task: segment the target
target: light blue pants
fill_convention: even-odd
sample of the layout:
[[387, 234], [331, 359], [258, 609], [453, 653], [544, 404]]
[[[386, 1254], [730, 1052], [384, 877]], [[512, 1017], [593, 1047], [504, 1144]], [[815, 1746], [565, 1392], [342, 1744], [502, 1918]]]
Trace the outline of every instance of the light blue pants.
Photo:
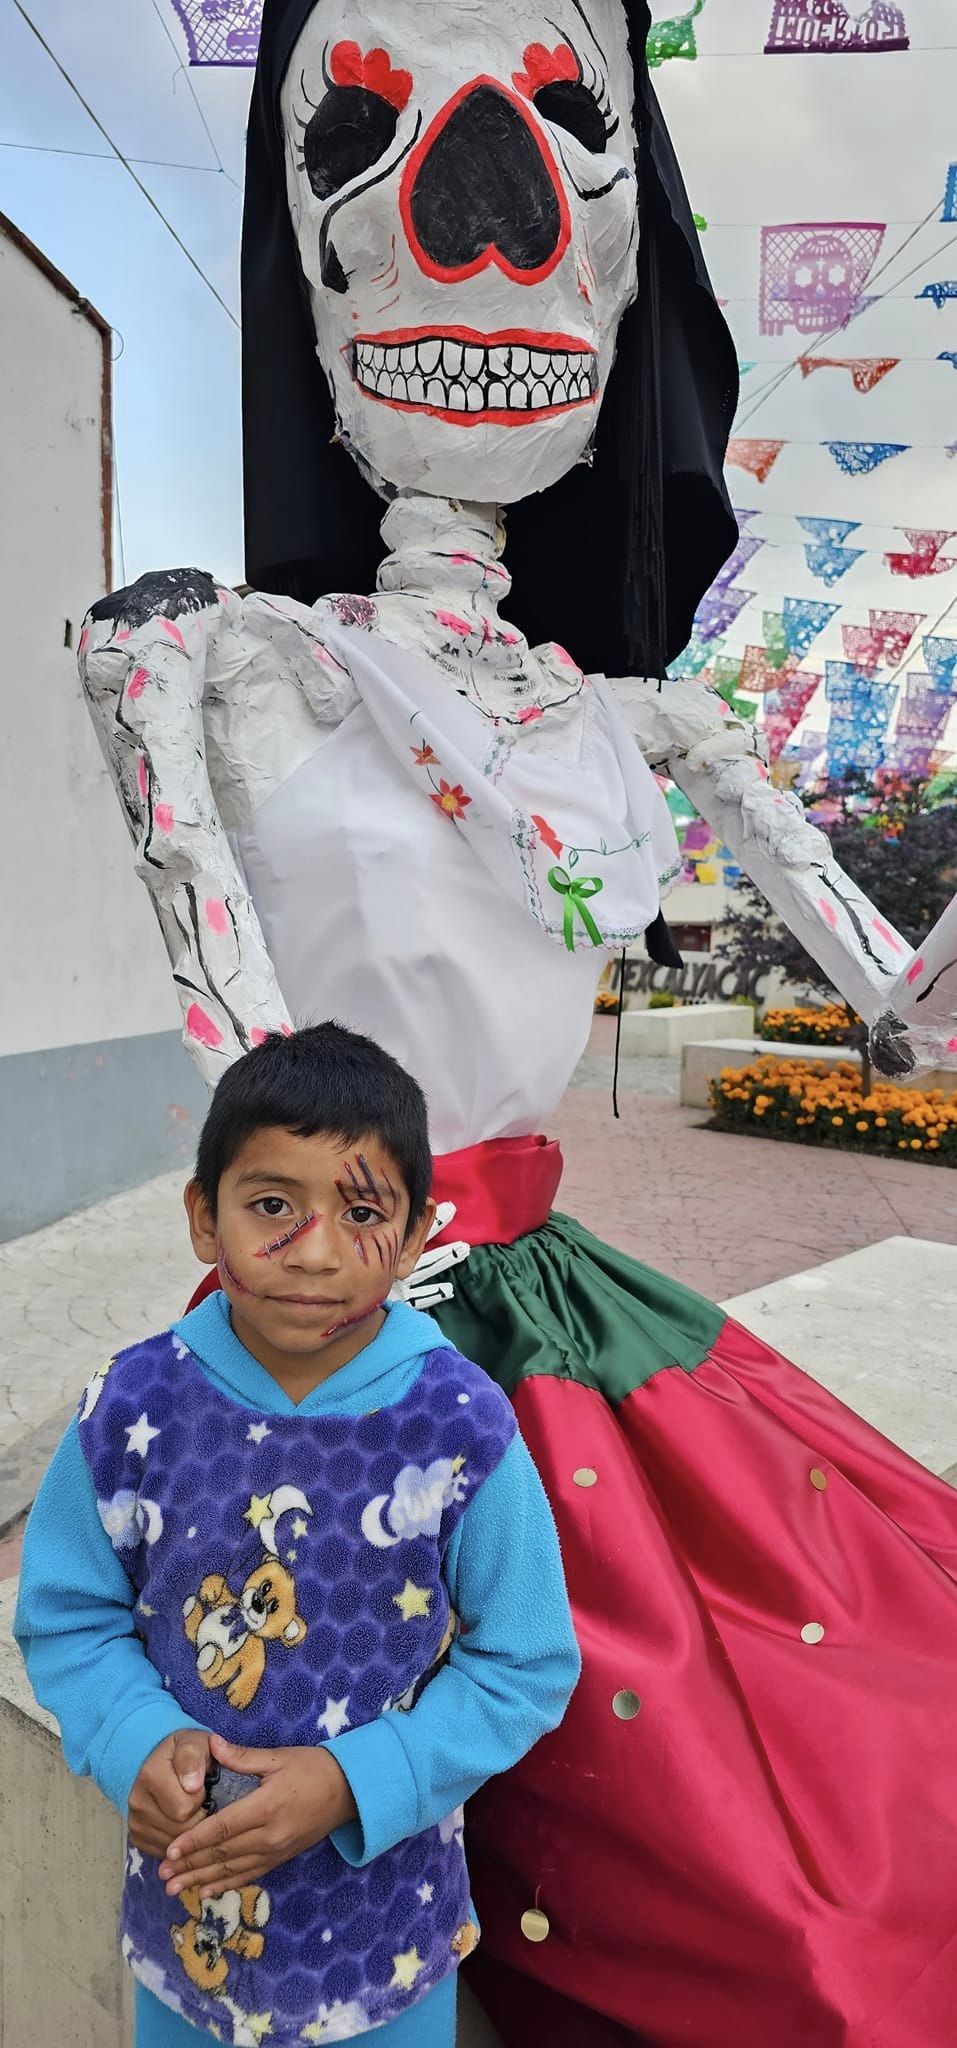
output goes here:
[[[370, 2042], [370, 2048], [454, 2048], [457, 1971], [453, 1971], [430, 1993], [395, 2021], [356, 2038]], [[154, 1995], [137, 1983], [135, 1987], [135, 2048], [202, 2048], [202, 2044], [214, 2040], [206, 2031], [194, 2027], [159, 2001]]]

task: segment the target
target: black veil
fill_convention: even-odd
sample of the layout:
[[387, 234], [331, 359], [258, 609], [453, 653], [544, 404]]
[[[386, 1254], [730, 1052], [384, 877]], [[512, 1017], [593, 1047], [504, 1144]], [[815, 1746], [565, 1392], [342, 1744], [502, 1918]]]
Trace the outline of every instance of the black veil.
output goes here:
[[[620, 323], [616, 358], [600, 411], [593, 463], [578, 465], [550, 489], [509, 507], [507, 561], [514, 585], [508, 612], [533, 643], [557, 639], [589, 672], [659, 674], [687, 642], [696, 605], [738, 538], [721, 470], [738, 391], [735, 349], [713, 294], [679, 170], [644, 59], [650, 12], [645, 0], [625, 0], [634, 68], [640, 216], [639, 295]], [[329, 591], [372, 591], [383, 550], [379, 530], [383, 506], [346, 449], [336, 442], [333, 400], [315, 350], [314, 330], [287, 201], [279, 96], [288, 61], [315, 0], [266, 0], [249, 118], [242, 256], [243, 382], [246, 574], [252, 586], [309, 601]], [[562, 575], [563, 556], [574, 560], [574, 574]]]

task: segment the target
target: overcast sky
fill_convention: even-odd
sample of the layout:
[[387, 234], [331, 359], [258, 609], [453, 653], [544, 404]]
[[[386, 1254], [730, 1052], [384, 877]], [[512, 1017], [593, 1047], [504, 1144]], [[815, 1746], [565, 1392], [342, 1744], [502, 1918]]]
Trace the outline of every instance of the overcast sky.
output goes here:
[[[758, 592], [729, 644], [760, 638], [760, 609], [788, 592], [841, 598], [847, 618], [866, 619], [869, 604], [909, 606], [935, 618], [957, 587], [957, 571], [916, 586], [888, 576], [881, 558], [896, 528], [957, 526], [957, 463], [943, 452], [957, 437], [957, 366], [935, 360], [941, 350], [957, 350], [957, 299], [939, 310], [916, 295], [924, 283], [957, 277], [957, 227], [939, 219], [947, 166], [957, 155], [957, 30], [953, 0], [902, 0], [914, 47], [905, 55], [806, 58], [761, 56], [772, 0], [708, 0], [698, 23], [699, 61], [672, 62], [656, 75], [694, 206], [710, 221], [704, 246], [743, 358], [757, 361], [743, 381], [744, 411], [761, 401], [748, 432], [791, 440], [764, 486], [731, 471], [735, 502], [762, 510], [755, 529], [769, 541], [744, 580]], [[105, 144], [9, 0], [0, 0], [0, 145], [0, 160], [0, 205], [117, 329], [116, 438], [127, 574], [193, 560], [234, 581], [242, 571], [238, 331], [188, 264], [119, 163], [52, 151], [107, 151]], [[121, 148], [135, 159], [157, 158], [203, 168], [173, 169], [138, 163], [140, 175], [229, 306], [238, 314], [237, 273], [244, 120], [251, 73], [196, 69], [189, 74], [215, 142], [211, 146], [181, 67], [186, 48], [169, 0], [24, 0], [35, 21]], [[866, 396], [856, 393], [846, 371], [791, 376], [774, 395], [761, 398], [761, 386], [803, 346], [799, 335], [761, 336], [756, 316], [761, 222], [869, 220], [888, 224], [880, 261], [892, 256], [928, 212], [934, 216], [880, 280], [889, 293], [832, 346], [836, 353], [901, 356], [901, 366]], [[860, 519], [865, 557], [832, 594], [808, 577], [791, 514]], [[909, 442], [913, 451], [863, 477], [844, 477], [819, 442], [832, 437]], [[841, 652], [836, 620], [815, 654]], [[656, 16], [681, 11], [656, 0]]]

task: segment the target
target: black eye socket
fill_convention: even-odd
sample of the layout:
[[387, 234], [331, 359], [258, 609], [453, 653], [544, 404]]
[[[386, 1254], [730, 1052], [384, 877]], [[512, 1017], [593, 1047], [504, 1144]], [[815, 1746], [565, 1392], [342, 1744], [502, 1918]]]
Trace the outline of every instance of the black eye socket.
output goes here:
[[313, 193], [319, 199], [327, 199], [370, 167], [383, 155], [395, 136], [399, 112], [388, 101], [364, 86], [331, 86], [307, 123], [302, 139], [303, 162]]
[[559, 79], [542, 87], [535, 93], [533, 104], [543, 119], [571, 134], [591, 153], [600, 154], [606, 151], [610, 133], [606, 120], [606, 115], [592, 91], [580, 80]]

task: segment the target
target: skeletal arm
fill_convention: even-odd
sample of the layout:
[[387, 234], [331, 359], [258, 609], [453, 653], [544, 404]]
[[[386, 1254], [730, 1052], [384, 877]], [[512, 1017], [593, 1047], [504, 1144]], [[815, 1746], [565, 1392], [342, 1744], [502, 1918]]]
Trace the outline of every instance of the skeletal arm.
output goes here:
[[241, 601], [194, 570], [148, 578], [94, 607], [83, 626], [79, 659], [81, 678], [102, 749], [135, 843], [135, 868], [148, 887], [168, 951], [184, 1017], [184, 1042], [211, 1087], [228, 1065], [270, 1031], [289, 1027], [288, 1015], [253, 906], [230, 847], [212, 792], [207, 769], [203, 706], [209, 668], [229, 659], [243, 628]]
[[906, 980], [912, 950], [834, 860], [827, 837], [810, 823], [797, 797], [770, 784], [763, 760], [760, 735], [711, 691], [688, 681], [625, 679], [611, 685], [616, 703], [650, 767], [674, 780], [734, 856], [771, 905], [871, 1029], [873, 1058], [880, 1071], [898, 1073], [928, 1059], [916, 1044], [912, 1053], [902, 1042], [903, 1027], [891, 1005], [897, 979]]

